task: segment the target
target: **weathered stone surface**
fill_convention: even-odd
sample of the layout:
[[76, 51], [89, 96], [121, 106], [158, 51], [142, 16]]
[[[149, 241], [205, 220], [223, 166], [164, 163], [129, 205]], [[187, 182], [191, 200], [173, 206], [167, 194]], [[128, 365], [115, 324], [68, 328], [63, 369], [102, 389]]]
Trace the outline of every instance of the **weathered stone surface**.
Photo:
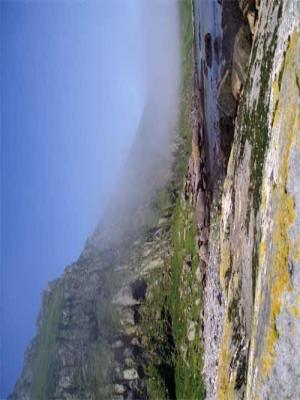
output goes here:
[[138, 374], [136, 370], [133, 368], [128, 368], [130, 369], [125, 369], [123, 372], [123, 378], [126, 380], [134, 380], [138, 378]]
[[[289, 252], [284, 269], [275, 273], [274, 256], [277, 247], [284, 253], [292, 248], [295, 238], [291, 238], [284, 244], [276, 244], [272, 235], [276, 234], [275, 210], [279, 210], [278, 195], [281, 178], [278, 172], [285, 154], [289, 151], [288, 177], [285, 186], [285, 194], [293, 199], [293, 206], [297, 209], [297, 185], [293, 172], [298, 168], [292, 155], [299, 151], [295, 143], [299, 143], [296, 132], [300, 132], [298, 114], [287, 110], [298, 110], [299, 90], [288, 89], [292, 83], [292, 76], [296, 77], [299, 60], [296, 41], [291, 32], [300, 30], [300, 7], [298, 2], [274, 2], [246, 0], [237, 2], [222, 1], [223, 13], [222, 19], [223, 35], [221, 51], [225, 59], [223, 77], [219, 84], [217, 99], [221, 117], [217, 123], [219, 142], [221, 152], [216, 151], [216, 157], [222, 170], [229, 158], [225, 183], [220, 186], [223, 195], [222, 206], [217, 205], [218, 199], [213, 197], [212, 203], [216, 202], [215, 210], [210, 209], [210, 234], [208, 242], [209, 258], [204, 255], [202, 244], [206, 235], [197, 232], [200, 249], [200, 256], [208, 267], [198, 274], [204, 285], [204, 371], [208, 399], [298, 398], [299, 369], [296, 361], [298, 345], [298, 307], [295, 300], [298, 292], [294, 286], [295, 266], [297, 262]], [[278, 305], [279, 300], [272, 298], [274, 291], [279, 290], [274, 276], [286, 276], [280, 297], [281, 311], [274, 320], [274, 303]], [[242, 99], [244, 106], [240, 116], [234, 121], [237, 104]], [[298, 223], [289, 224], [289, 235], [297, 230]], [[265, 148], [261, 140], [264, 131], [269, 141]], [[198, 221], [203, 222], [204, 210], [200, 207]], [[287, 58], [289, 39], [294, 46]], [[248, 64], [253, 40], [252, 59], [249, 72]], [[283, 126], [288, 127], [292, 144], [288, 144], [288, 135]], [[233, 133], [223, 135], [225, 139], [222, 144], [222, 133], [227, 130]], [[288, 222], [294, 212], [284, 214]], [[285, 62], [287, 74], [283, 66], [285, 57], [292, 62]], [[276, 343], [271, 345], [271, 338], [277, 336]], [[284, 89], [291, 94], [284, 99]], [[262, 244], [262, 232], [267, 237]], [[230, 137], [235, 140], [232, 150]], [[276, 333], [271, 328], [274, 321]], [[285, 102], [285, 110], [279, 108]], [[248, 78], [247, 92], [244, 87]], [[278, 132], [276, 124], [282, 125]], [[285, 233], [280, 232], [280, 237], [284, 238]], [[257, 267], [261, 271], [256, 277]], [[204, 83], [203, 92], [208, 90]], [[254, 292], [255, 298], [256, 310], [253, 301]]]
[[257, 26], [257, 20], [255, 11], [248, 11], [247, 14], [247, 19], [250, 30], [252, 35], [255, 35]]
[[115, 384], [113, 387], [113, 394], [117, 395], [121, 395], [125, 393], [126, 389], [124, 386], [124, 385], [119, 384]]
[[232, 84], [232, 92], [235, 99], [238, 100], [240, 97], [243, 85], [243, 84], [238, 74], [236, 69], [233, 69], [232, 72], [231, 76]]
[[205, 223], [206, 213], [206, 202], [205, 193], [204, 191], [200, 189], [198, 192], [197, 196], [196, 207], [196, 223], [199, 230], [204, 227]]
[[196, 334], [196, 325], [194, 321], [190, 321], [188, 324], [187, 339], [191, 342], [195, 340]]
[[246, 80], [248, 67], [248, 63], [251, 49], [251, 40], [249, 28], [245, 23], [240, 28], [236, 36], [234, 44], [233, 57], [232, 72], [231, 76], [232, 84], [232, 91], [234, 98], [238, 99], [241, 93], [242, 88], [244, 85]]
[[202, 260], [206, 263], [208, 263], [209, 258], [209, 254], [208, 249], [206, 245], [201, 245], [199, 251], [199, 255], [201, 260]]
[[236, 102], [233, 96], [232, 89], [232, 83], [231, 72], [228, 70], [226, 70], [220, 83], [218, 91], [218, 96], [217, 98], [218, 106], [223, 113], [227, 116], [232, 117], [235, 115], [236, 111]]
[[[300, 210], [299, 172], [300, 168], [300, 96], [299, 87], [295, 87], [295, 80], [300, 80], [300, 33], [295, 31], [293, 15], [295, 11], [285, 3], [282, 11], [284, 18], [278, 29], [279, 42], [277, 46], [275, 68], [281, 68], [280, 78], [274, 74], [271, 91], [275, 112], [270, 133], [270, 141], [266, 156], [265, 172], [262, 184], [263, 200], [260, 208], [261, 218], [261, 238], [259, 246], [259, 260], [255, 299], [254, 321], [251, 340], [247, 392], [247, 400], [259, 394], [261, 399], [299, 398], [300, 394], [299, 342], [300, 334], [299, 302], [300, 296], [300, 264], [299, 260]], [[300, 20], [300, 7], [298, 7], [298, 29]], [[286, 44], [286, 49], [281, 45]]]
[[[297, 376], [299, 368], [293, 357], [298, 347], [298, 339], [290, 333], [291, 324], [297, 333], [297, 320], [289, 310], [290, 288], [288, 266], [291, 259], [293, 242], [288, 240], [287, 232], [294, 227], [293, 209], [297, 197], [293, 191], [290, 211], [283, 212], [280, 224], [276, 218], [281, 209], [280, 201], [285, 199], [284, 209], [288, 210], [290, 195], [287, 183], [293, 173], [291, 167], [287, 167], [294, 143], [298, 142], [299, 124], [297, 114], [290, 115], [288, 109], [299, 109], [299, 93], [294, 92], [289, 85], [297, 74], [297, 66], [299, 61], [296, 36], [291, 33], [300, 20], [300, 14], [295, 15], [296, 8], [286, 5], [286, 9], [281, 10], [281, 5], [262, 2], [260, 8], [260, 23], [254, 42], [256, 58], [251, 64], [248, 78], [250, 82], [241, 106], [225, 182], [223, 189], [222, 214], [220, 229], [220, 276], [225, 302], [225, 315], [223, 321], [222, 338], [219, 347], [217, 379], [210, 375], [209, 398], [228, 399], [256, 398], [267, 399], [298, 398], [299, 386]], [[235, 47], [235, 67], [241, 81], [245, 82], [246, 74], [238, 60], [243, 60], [244, 55]], [[259, 147], [257, 142], [263, 133], [268, 137], [266, 147]], [[281, 90], [278, 88], [278, 74], [281, 69]], [[293, 39], [288, 46], [287, 38], [290, 34]], [[293, 377], [293, 382], [285, 380], [288, 375]], [[288, 354], [291, 348], [295, 348], [293, 354]], [[287, 102], [283, 110], [279, 105]], [[217, 392], [210, 386], [217, 385]], [[282, 19], [278, 19], [278, 13], [282, 13]], [[294, 21], [289, 26], [287, 20]], [[287, 60], [293, 60], [289, 65]], [[263, 108], [264, 114], [259, 114]], [[269, 33], [265, 35], [266, 28]]]

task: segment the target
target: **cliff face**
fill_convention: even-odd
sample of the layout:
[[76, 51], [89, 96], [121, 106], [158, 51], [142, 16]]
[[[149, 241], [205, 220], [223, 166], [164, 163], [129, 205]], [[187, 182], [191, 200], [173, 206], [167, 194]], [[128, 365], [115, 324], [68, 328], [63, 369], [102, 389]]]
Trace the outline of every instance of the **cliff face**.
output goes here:
[[204, 2], [195, 0], [193, 4], [194, 30], [194, 69], [192, 123], [192, 153], [189, 163], [186, 187], [191, 194], [195, 215], [196, 233], [195, 237], [199, 260], [203, 300], [201, 314], [201, 336], [203, 344], [203, 373], [207, 399], [299, 398], [299, 368], [296, 360], [298, 356], [299, 328], [297, 268], [299, 255], [299, 219], [297, 211], [299, 206], [299, 100], [299, 35], [300, 13], [299, 2], [238, 1]]
[[[228, 116], [229, 96], [238, 100], [232, 146], [224, 183], [221, 178], [220, 194], [213, 190], [210, 219], [209, 260], [207, 264], [204, 303], [204, 372], [208, 398], [228, 399], [279, 398], [299, 398], [299, 366], [297, 362], [299, 343], [299, 317], [298, 313], [299, 287], [296, 276], [299, 265], [299, 176], [299, 83], [299, 2], [255, 2], [245, 1], [235, 5], [240, 7], [241, 20], [233, 42], [232, 61], [230, 66], [224, 51], [225, 67], [219, 85], [218, 103], [221, 120], [224, 113]], [[226, 45], [226, 6], [235, 7], [234, 2], [223, 4], [223, 45]], [[231, 88], [231, 95], [226, 86]]]
[[238, 0], [209, 1], [185, 0], [181, 3], [182, 37], [182, 79], [180, 116], [171, 147], [167, 141], [158, 151], [152, 148], [153, 136], [152, 118], [160, 104], [146, 106], [138, 137], [120, 185], [124, 194], [129, 180], [132, 187], [146, 189], [130, 192], [126, 202], [113, 201], [105, 219], [88, 241], [78, 261], [66, 269], [61, 279], [50, 284], [44, 295], [37, 334], [26, 355], [24, 368], [15, 388], [12, 399], [202, 399], [300, 399], [300, 319], [299, 312], [300, 290], [300, 181], [300, 3], [296, 1]]

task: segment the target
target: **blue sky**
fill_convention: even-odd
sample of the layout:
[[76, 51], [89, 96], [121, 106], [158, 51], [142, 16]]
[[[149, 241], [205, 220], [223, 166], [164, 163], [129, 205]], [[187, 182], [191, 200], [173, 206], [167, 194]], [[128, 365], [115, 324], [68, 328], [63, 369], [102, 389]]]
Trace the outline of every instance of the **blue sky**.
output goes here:
[[77, 259], [87, 237], [92, 231], [112, 191], [136, 132], [143, 103], [142, 76], [143, 64], [139, 0], [123, 1], [59, 1], [1, 2], [1, 397], [5, 397], [11, 390], [22, 365], [24, 351], [35, 332], [35, 323], [40, 305], [41, 293], [47, 282], [60, 275], [66, 265]]

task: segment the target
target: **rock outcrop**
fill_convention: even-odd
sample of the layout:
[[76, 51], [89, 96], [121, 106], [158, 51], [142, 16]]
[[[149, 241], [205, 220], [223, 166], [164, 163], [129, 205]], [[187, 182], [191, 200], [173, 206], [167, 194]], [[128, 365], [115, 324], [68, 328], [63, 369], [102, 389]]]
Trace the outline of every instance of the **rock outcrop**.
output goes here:
[[[219, 76], [216, 122], [219, 127], [217, 134], [210, 131], [208, 123], [205, 129], [207, 145], [211, 144], [210, 137], [216, 137], [216, 164], [221, 166], [218, 174], [210, 173], [213, 181], [210, 201], [208, 259], [205, 264], [204, 301], [204, 374], [208, 399], [278, 399], [299, 397], [299, 366], [297, 362], [299, 334], [298, 295], [299, 288], [294, 279], [297, 274], [299, 246], [298, 233], [299, 181], [296, 177], [299, 169], [299, 81], [299, 36], [300, 10], [298, 2], [258, 2], [250, 1], [230, 2], [222, 1], [222, 23], [223, 33], [220, 48], [224, 67]], [[224, 134], [226, 138], [228, 153], [221, 144], [218, 151], [218, 137]], [[200, 90], [204, 99], [207, 91], [205, 73]], [[202, 109], [205, 115], [207, 105], [204, 100]]]

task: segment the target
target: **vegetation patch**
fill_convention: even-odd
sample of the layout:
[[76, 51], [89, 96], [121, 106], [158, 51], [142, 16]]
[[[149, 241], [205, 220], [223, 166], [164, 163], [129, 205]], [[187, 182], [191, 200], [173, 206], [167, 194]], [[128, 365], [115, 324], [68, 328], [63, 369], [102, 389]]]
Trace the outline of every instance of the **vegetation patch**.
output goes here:
[[141, 319], [142, 329], [147, 336], [147, 345], [150, 357], [150, 362], [147, 369], [147, 391], [150, 399], [195, 399], [200, 400], [205, 398], [204, 382], [202, 377], [203, 355], [203, 347], [201, 333], [202, 287], [199, 276], [199, 262], [196, 245], [196, 237], [194, 208], [189, 202], [182, 199], [183, 182], [188, 163], [188, 158], [191, 152], [191, 122], [190, 117], [192, 102], [193, 64], [193, 35], [192, 4], [190, 0], [182, 0], [180, 4], [182, 27], [182, 58], [181, 103], [179, 127], [179, 144], [173, 167], [173, 178], [169, 186], [160, 193], [157, 202], [157, 208], [161, 210], [167, 210], [171, 223], [170, 230], [165, 233], [170, 244], [170, 255], [165, 261], [164, 271], [158, 270], [153, 271], [147, 283], [150, 295], [141, 308]]
[[57, 350], [57, 341], [59, 330], [59, 323], [62, 315], [63, 297], [63, 292], [62, 281], [59, 280], [52, 283], [52, 287], [47, 299], [47, 304], [44, 304], [43, 310], [39, 324], [39, 333], [37, 337], [37, 351], [34, 356], [33, 363], [33, 377], [31, 389], [31, 395], [32, 399], [48, 399], [53, 398], [56, 382]]
[[178, 203], [174, 213], [172, 242], [173, 246], [173, 253], [171, 261], [171, 280], [169, 302], [172, 318], [172, 324], [173, 332], [176, 348], [176, 362], [175, 369], [176, 399], [205, 399], [205, 391], [203, 379], [201, 375], [203, 364], [202, 356], [203, 354], [203, 347], [201, 329], [201, 311], [203, 307], [203, 303], [202, 288], [199, 275], [199, 261], [196, 249], [195, 236], [196, 237], [193, 208], [185, 205], [183, 200]]

